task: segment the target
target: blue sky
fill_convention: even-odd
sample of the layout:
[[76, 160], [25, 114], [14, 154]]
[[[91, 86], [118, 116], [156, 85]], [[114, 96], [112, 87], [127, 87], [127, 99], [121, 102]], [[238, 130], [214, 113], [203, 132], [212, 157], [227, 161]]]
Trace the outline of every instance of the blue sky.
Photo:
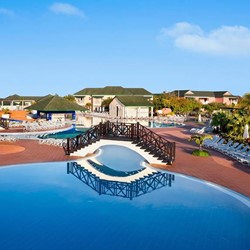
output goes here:
[[227, 90], [236, 95], [242, 95], [250, 90], [250, 0], [235, 1], [231, 0], [210, 1], [190, 0], [82, 0], [69, 1], [0, 0], [0, 97], [5, 97], [12, 94], [27, 95], [36, 95], [57, 94], [61, 95], [72, 94], [86, 87], [101, 87], [113, 85], [127, 87], [143, 87], [154, 93], [179, 89], [204, 90]]

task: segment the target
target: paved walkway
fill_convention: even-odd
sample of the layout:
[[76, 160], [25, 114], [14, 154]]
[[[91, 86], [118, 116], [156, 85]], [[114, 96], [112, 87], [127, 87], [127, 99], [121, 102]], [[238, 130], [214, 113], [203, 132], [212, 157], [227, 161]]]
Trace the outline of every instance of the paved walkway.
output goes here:
[[[211, 157], [197, 157], [191, 155], [192, 150], [198, 147], [187, 140], [190, 136], [188, 127], [183, 128], [163, 128], [155, 129], [153, 130], [171, 141], [176, 141], [176, 160], [172, 166], [161, 165], [157, 165], [157, 167], [170, 171], [184, 174], [206, 180], [234, 190], [246, 196], [250, 197], [250, 168], [242, 165], [226, 156], [210, 149]], [[79, 158], [79, 157], [68, 156], [64, 155], [63, 148], [41, 144], [34, 140], [20, 140], [14, 143], [0, 142], [1, 147], [0, 148], [1, 154], [0, 155], [0, 166], [25, 163], [40, 162], [63, 161], [67, 161]], [[9, 150], [1, 150], [6, 147], [4, 145], [8, 146]], [[17, 149], [15, 152], [15, 145]]]

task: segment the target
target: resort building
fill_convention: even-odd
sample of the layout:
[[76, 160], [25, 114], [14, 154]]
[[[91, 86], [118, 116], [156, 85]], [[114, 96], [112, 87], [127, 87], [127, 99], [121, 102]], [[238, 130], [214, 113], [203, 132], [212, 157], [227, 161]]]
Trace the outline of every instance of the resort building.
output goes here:
[[68, 101], [64, 98], [57, 95], [51, 96], [53, 95], [48, 95], [41, 99], [36, 103], [28, 107], [26, 107], [26, 109], [36, 111], [37, 113], [37, 118], [43, 117], [44, 118], [55, 121], [56, 120], [64, 121], [67, 116], [70, 116], [70, 119], [75, 120], [76, 118], [76, 111], [83, 111], [87, 110], [83, 107], [73, 102]]
[[0, 109], [18, 110], [23, 110], [27, 107], [38, 101], [40, 99], [44, 97], [42, 96], [20, 96], [16, 94], [3, 98], [1, 98], [0, 101]]
[[109, 113], [112, 117], [116, 117], [128, 119], [147, 118], [148, 118], [150, 113], [152, 117], [153, 115], [153, 104], [146, 98], [142, 96], [116, 96], [112, 101], [109, 106]]
[[227, 104], [226, 105], [238, 104], [239, 97], [231, 94], [229, 91], [202, 91], [184, 90], [175, 90], [170, 93], [174, 93], [177, 96], [183, 98], [195, 99], [195, 100], [199, 101], [203, 104], [208, 104], [214, 102]]
[[79, 91], [74, 94], [77, 104], [81, 105], [82, 106], [89, 107], [90, 110], [100, 112], [104, 111], [104, 107], [102, 107], [102, 104], [103, 100], [110, 98], [112, 99], [117, 96], [126, 96], [143, 97], [149, 100], [153, 100], [153, 94], [143, 88], [124, 88], [120, 86], [107, 86], [103, 88], [86, 88]]

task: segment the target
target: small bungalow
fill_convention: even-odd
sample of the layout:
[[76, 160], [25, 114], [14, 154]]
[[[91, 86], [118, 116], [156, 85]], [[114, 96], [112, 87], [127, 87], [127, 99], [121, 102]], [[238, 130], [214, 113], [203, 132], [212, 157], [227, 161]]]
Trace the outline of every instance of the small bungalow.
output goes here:
[[75, 103], [71, 102], [64, 98], [57, 95], [51, 96], [53, 95], [48, 95], [37, 102], [37, 103], [32, 105], [28, 107], [25, 108], [29, 110], [33, 110], [37, 111], [37, 117], [40, 118], [42, 114], [49, 120], [64, 120], [66, 115], [70, 115], [71, 119], [75, 120], [76, 116], [76, 111], [85, 111], [87, 110], [83, 107]]
[[143, 118], [148, 118], [151, 113], [151, 118], [153, 115], [153, 105], [147, 98], [140, 96], [116, 96], [112, 101], [109, 106], [109, 113], [112, 117], [116, 117], [128, 119], [134, 118], [132, 119]]

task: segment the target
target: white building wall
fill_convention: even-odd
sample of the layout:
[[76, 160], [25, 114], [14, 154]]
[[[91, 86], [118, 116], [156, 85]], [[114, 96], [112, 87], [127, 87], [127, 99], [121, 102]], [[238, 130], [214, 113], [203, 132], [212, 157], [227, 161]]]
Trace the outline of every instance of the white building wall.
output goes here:
[[110, 104], [109, 107], [109, 114], [114, 117], [129, 118], [148, 118], [149, 116], [149, 107], [126, 107], [115, 98]]
[[[125, 111], [125, 106], [121, 103], [115, 98], [110, 104], [109, 107], [109, 114], [113, 117], [124, 117]], [[117, 111], [118, 109], [118, 113]]]

